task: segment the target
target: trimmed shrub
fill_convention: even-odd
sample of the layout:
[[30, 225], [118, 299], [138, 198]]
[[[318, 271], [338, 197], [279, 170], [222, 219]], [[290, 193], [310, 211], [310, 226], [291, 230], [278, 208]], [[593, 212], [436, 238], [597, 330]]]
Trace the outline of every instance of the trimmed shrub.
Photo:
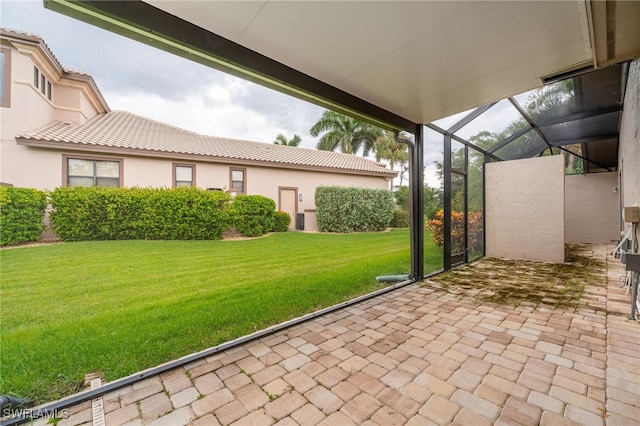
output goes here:
[[391, 227], [404, 228], [409, 227], [410, 214], [407, 210], [401, 209], [397, 209], [393, 211], [393, 216], [390, 225]]
[[129, 188], [76, 187], [72, 188], [58, 188], [50, 193], [52, 206], [51, 219], [56, 234], [65, 241], [93, 240], [153, 239], [181, 240], [188, 239], [221, 239], [223, 232], [231, 227], [231, 219], [229, 213], [229, 194], [217, 191], [206, 191], [195, 188], [179, 188], [175, 189], [159, 188]]
[[236, 196], [233, 200], [232, 208], [233, 222], [237, 230], [241, 232], [244, 236], [253, 237], [260, 236], [274, 229], [275, 223], [274, 215], [275, 211], [275, 203], [273, 199], [258, 195], [247, 195], [241, 194]]
[[316, 207], [316, 218], [319, 230], [325, 232], [339, 232], [344, 233], [358, 231], [380, 231], [386, 229], [389, 225], [393, 216], [394, 200], [391, 191], [351, 187], [325, 186], [316, 187], [315, 197]]
[[288, 231], [290, 222], [291, 222], [291, 218], [289, 214], [281, 211], [274, 212], [274, 221], [273, 232], [284, 232]]
[[6, 245], [39, 240], [44, 230], [43, 224], [44, 212], [47, 205], [46, 193], [43, 191], [27, 188], [6, 187], [2, 186], [0, 189], [0, 210], [1, 214], [0, 235], [0, 245]]

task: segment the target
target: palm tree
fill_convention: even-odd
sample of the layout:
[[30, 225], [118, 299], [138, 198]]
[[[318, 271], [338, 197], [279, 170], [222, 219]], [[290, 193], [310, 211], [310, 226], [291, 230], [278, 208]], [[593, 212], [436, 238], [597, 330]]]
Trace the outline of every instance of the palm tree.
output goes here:
[[316, 137], [324, 132], [317, 145], [318, 150], [334, 151], [338, 149], [342, 152], [348, 154], [355, 154], [362, 148], [365, 157], [375, 150], [375, 141], [383, 133], [380, 129], [368, 123], [360, 121], [340, 113], [334, 111], [326, 110], [318, 121], [314, 124], [310, 130], [311, 136]]
[[280, 145], [297, 147], [299, 146], [301, 142], [301, 138], [297, 134], [293, 136], [293, 138], [288, 140], [286, 136], [282, 134], [278, 134], [278, 135], [273, 143], [277, 145]]
[[408, 156], [407, 145], [396, 141], [392, 132], [388, 131], [382, 131], [382, 134], [376, 139], [375, 143], [376, 161], [386, 160], [389, 161], [390, 169], [393, 170], [396, 164], [402, 164], [408, 162]]

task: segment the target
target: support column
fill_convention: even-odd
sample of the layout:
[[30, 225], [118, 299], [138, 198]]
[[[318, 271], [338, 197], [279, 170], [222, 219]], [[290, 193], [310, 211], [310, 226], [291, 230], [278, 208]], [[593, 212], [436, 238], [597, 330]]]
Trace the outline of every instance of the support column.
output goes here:
[[410, 180], [411, 202], [411, 262], [415, 280], [421, 280], [424, 276], [424, 153], [423, 126], [418, 124], [415, 131], [415, 143], [413, 147], [409, 147], [414, 151], [410, 157], [411, 167]]
[[443, 236], [444, 238], [443, 249], [444, 271], [451, 270], [451, 194], [451, 134], [445, 134], [444, 139], [444, 154], [443, 199], [444, 214], [443, 223]]

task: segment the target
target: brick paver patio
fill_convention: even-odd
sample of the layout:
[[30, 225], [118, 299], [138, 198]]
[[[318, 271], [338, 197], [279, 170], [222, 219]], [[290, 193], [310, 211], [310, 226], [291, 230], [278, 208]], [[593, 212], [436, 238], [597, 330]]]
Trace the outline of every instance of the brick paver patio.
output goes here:
[[[463, 291], [425, 283], [412, 285], [315, 319], [103, 396], [106, 425], [329, 425], [454, 424], [478, 426], [488, 424], [558, 425], [563, 424], [606, 425], [640, 425], [640, 323], [629, 321], [629, 298], [620, 287], [619, 275], [623, 273], [621, 262], [607, 254], [606, 246], [586, 246], [593, 258], [608, 261], [608, 273], [603, 272], [585, 286], [580, 307], [521, 304], [517, 305], [480, 302]], [[57, 423], [61, 426], [92, 423], [91, 401], [70, 409], [71, 416]], [[536, 284], [537, 276], [517, 277], [523, 288]]]

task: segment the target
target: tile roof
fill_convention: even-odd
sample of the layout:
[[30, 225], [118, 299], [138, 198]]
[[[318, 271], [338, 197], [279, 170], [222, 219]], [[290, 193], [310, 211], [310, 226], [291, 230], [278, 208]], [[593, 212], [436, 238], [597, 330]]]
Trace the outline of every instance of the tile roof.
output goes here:
[[84, 123], [78, 124], [55, 121], [30, 132], [19, 134], [16, 138], [21, 144], [74, 149], [109, 151], [149, 156], [194, 156], [194, 160], [247, 164], [258, 163], [265, 166], [307, 169], [321, 169], [339, 172], [395, 177], [396, 173], [387, 168], [382, 164], [358, 156], [326, 151], [202, 135], [123, 111], [112, 111], [105, 114], [99, 114]]

